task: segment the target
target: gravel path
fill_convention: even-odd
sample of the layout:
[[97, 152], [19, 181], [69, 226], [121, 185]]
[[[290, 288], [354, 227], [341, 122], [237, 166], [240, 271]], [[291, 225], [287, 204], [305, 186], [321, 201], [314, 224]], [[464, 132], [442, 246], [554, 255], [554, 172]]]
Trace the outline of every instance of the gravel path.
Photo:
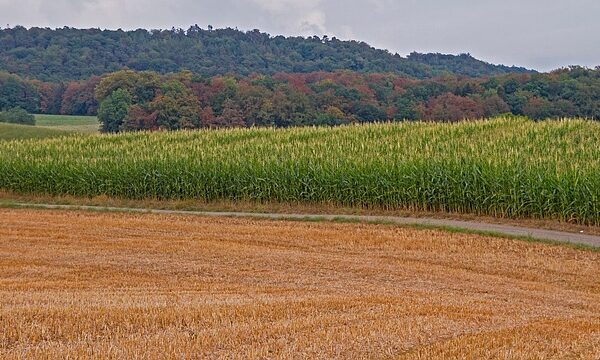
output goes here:
[[271, 219], [306, 220], [345, 221], [384, 223], [403, 225], [416, 225], [451, 228], [493, 233], [501, 235], [528, 237], [538, 240], [547, 240], [559, 242], [585, 245], [600, 248], [600, 236], [541, 229], [530, 228], [506, 225], [444, 219], [387, 216], [341, 215], [306, 214], [287, 214], [267, 213], [188, 211], [129, 208], [69, 205], [37, 204], [30, 204], [20, 203], [11, 205], [18, 207], [31, 208], [100, 211], [145, 213], [160, 214], [190, 215], [216, 217], [237, 217]]

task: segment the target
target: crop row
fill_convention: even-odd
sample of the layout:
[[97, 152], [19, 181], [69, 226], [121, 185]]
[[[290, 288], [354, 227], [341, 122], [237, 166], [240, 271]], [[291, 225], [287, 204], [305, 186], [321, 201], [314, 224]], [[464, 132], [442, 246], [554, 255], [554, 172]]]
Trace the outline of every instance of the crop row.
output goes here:
[[350, 126], [327, 128], [205, 130], [177, 132], [136, 133], [96, 136], [71, 136], [55, 139], [0, 142], [0, 189], [21, 193], [85, 196], [105, 195], [133, 199], [196, 199], [200, 201], [239, 200], [337, 204], [347, 206], [470, 213], [507, 217], [557, 218], [580, 223], [600, 224], [600, 124], [591, 121], [577, 120], [534, 122], [521, 119], [499, 119], [455, 124], [408, 123]]

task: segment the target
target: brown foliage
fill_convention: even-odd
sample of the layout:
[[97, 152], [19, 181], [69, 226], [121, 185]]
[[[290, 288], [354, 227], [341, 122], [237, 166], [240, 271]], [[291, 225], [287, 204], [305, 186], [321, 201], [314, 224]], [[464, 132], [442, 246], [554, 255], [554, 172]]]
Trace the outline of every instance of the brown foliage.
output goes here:
[[484, 117], [484, 110], [481, 104], [470, 98], [457, 96], [451, 93], [446, 93], [442, 95], [431, 99], [427, 104], [424, 110], [424, 119], [445, 122], [454, 122], [467, 119], [476, 119]]
[[200, 113], [200, 122], [201, 120], [202, 127], [209, 128], [214, 128], [218, 125], [216, 121], [212, 107], [208, 106], [204, 108], [203, 108]]
[[223, 105], [223, 110], [221, 115], [216, 118], [215, 122], [218, 127], [227, 127], [231, 128], [238, 127], [244, 127], [246, 124], [244, 120], [241, 112], [238, 106], [234, 102], [230, 100], [226, 100]]
[[98, 107], [98, 103], [95, 97], [95, 90], [102, 78], [95, 76], [86, 81], [74, 82], [70, 82], [67, 86], [62, 97], [60, 112], [62, 114], [87, 115], [93, 115], [97, 113]]
[[122, 126], [122, 130], [125, 131], [147, 130], [154, 131], [159, 129], [157, 121], [158, 112], [156, 111], [150, 113], [141, 107], [142, 106], [134, 105], [129, 108], [127, 116], [124, 121]]

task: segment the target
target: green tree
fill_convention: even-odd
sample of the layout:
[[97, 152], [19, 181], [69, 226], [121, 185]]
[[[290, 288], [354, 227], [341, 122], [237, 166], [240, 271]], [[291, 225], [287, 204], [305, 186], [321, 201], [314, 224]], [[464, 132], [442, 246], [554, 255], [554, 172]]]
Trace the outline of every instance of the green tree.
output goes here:
[[104, 76], [96, 87], [95, 92], [96, 99], [101, 102], [117, 89], [124, 89], [128, 91], [134, 103], [146, 103], [152, 100], [155, 96], [160, 83], [160, 78], [158, 74], [149, 72], [137, 72], [129, 70], [122, 70]]
[[156, 122], [159, 128], [168, 130], [189, 129], [198, 128], [201, 126], [200, 117], [200, 109], [196, 104], [196, 99], [193, 95], [189, 94], [184, 96], [176, 98], [169, 96], [158, 95], [149, 105], [150, 110], [156, 114]]
[[116, 89], [101, 102], [98, 112], [98, 118], [101, 123], [101, 130], [104, 132], [114, 133], [120, 131], [124, 120], [128, 114], [129, 108], [132, 104], [132, 98], [129, 92], [124, 89]]
[[17, 76], [4, 73], [0, 73], [0, 110], [5, 110], [17, 107], [24, 109], [33, 114], [39, 110], [39, 94], [33, 85]]
[[322, 125], [333, 126], [340, 125], [348, 123], [345, 115], [339, 108], [331, 106], [324, 111], [317, 114], [315, 120], [315, 125]]
[[413, 101], [407, 98], [402, 97], [398, 99], [395, 103], [396, 112], [393, 117], [397, 120], [416, 120], [420, 117], [416, 109], [415, 105]]
[[27, 112], [27, 111], [19, 107], [16, 107], [0, 113], [0, 122], [13, 123], [17, 124], [30, 125], [35, 125], [35, 117]]

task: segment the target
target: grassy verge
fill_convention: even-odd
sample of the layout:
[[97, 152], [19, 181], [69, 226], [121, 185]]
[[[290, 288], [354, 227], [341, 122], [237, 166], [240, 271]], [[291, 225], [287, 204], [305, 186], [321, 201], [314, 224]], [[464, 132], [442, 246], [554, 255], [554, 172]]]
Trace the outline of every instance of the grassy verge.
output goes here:
[[26, 203], [72, 205], [130, 208], [145, 208], [163, 210], [236, 212], [295, 214], [324, 214], [383, 216], [390, 216], [474, 221], [483, 223], [508, 225], [594, 235], [600, 235], [600, 226], [590, 226], [571, 223], [556, 219], [499, 218], [495, 217], [467, 214], [443, 212], [408, 211], [337, 206], [333, 204], [315, 204], [264, 202], [238, 201], [218, 201], [206, 202], [195, 200], [162, 200], [152, 199], [138, 200], [115, 198], [104, 196], [85, 198], [68, 196], [32, 195], [23, 195], [0, 191], [0, 204], [6, 206], [12, 203]]

